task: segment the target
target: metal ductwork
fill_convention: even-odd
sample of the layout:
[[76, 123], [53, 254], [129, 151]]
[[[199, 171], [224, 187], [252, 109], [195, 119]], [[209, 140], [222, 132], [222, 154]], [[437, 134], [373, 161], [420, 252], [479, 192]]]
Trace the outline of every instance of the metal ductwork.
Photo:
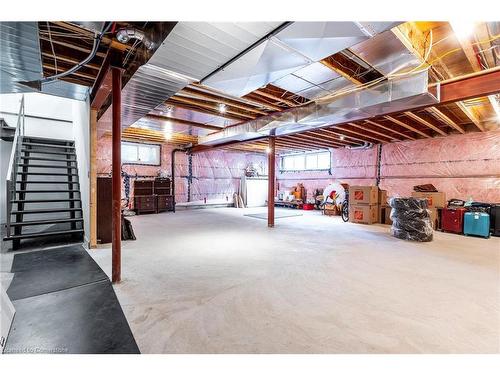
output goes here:
[[116, 37], [119, 42], [124, 44], [128, 43], [131, 39], [142, 42], [147, 49], [151, 50], [155, 47], [155, 43], [148, 38], [143, 31], [137, 29], [135, 28], [129, 27], [127, 28], [122, 28], [116, 32]]
[[[79, 100], [86, 100], [89, 91], [87, 87], [63, 81], [56, 79], [50, 82], [45, 83], [41, 83], [43, 76], [39, 38], [38, 26], [36, 22], [0, 22], [0, 93], [16, 93], [39, 92], [57, 96]], [[33, 82], [37, 84], [28, 84]]]
[[411, 75], [390, 78], [368, 88], [357, 90], [338, 96], [328, 97], [310, 104], [270, 115], [222, 130], [199, 139], [199, 145], [214, 145], [236, 140], [249, 140], [271, 134], [284, 135], [364, 119], [424, 106], [430, 106], [439, 103], [439, 86], [428, 89], [428, 74], [425, 70]]

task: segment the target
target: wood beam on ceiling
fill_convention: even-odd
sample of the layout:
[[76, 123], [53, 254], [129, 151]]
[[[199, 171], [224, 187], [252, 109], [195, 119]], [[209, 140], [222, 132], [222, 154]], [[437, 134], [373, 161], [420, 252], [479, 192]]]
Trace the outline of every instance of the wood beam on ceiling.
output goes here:
[[[56, 54], [56, 57], [55, 57], [57, 61], [62, 61], [68, 63], [74, 64], [75, 65], [81, 62], [80, 61], [80, 60], [66, 56], [60, 54]], [[100, 70], [100, 66], [95, 64], [88, 63], [88, 64], [83, 65], [83, 67], [99, 71]], [[46, 52], [42, 52], [42, 56], [46, 57], [53, 60], [55, 56], [51, 53]]]
[[357, 128], [366, 132], [378, 135], [383, 137], [381, 141], [384, 142], [389, 142], [386, 140], [383, 139], [386, 138], [389, 140], [393, 140], [397, 141], [401, 140], [401, 139], [391, 136], [386, 133], [379, 132], [377, 131], [355, 123], [350, 122], [348, 125]]
[[[420, 30], [416, 27], [415, 22], [408, 22], [401, 25], [397, 28], [393, 29], [394, 33], [398, 38], [407, 48], [410, 51], [423, 63], [425, 62], [421, 51], [425, 51], [426, 47], [426, 38]], [[474, 113], [473, 114], [461, 101], [456, 103], [459, 108], [470, 120], [474, 124], [482, 131], [484, 131], [484, 127], [479, 121]], [[435, 49], [431, 49], [430, 57], [437, 61], [437, 65], [441, 67], [442, 71], [446, 76], [446, 78], [452, 78], [453, 74], [446, 64], [436, 54]], [[442, 76], [443, 74], [438, 71], [435, 66], [431, 66], [431, 71]]]
[[351, 141], [344, 138], [343, 140], [339, 135], [334, 135], [330, 133], [329, 134], [315, 130], [311, 130], [313, 131], [306, 132], [305, 134], [309, 134], [319, 136], [322, 138], [330, 139], [345, 145], [353, 145], [351, 146], [363, 145], [358, 141]]
[[409, 124], [394, 117], [390, 116], [384, 116], [384, 118], [390, 121], [407, 129], [422, 136], [426, 138], [432, 138], [430, 135], [420, 130]]
[[269, 99], [275, 100], [275, 101], [284, 103], [285, 104], [290, 107], [295, 107], [298, 105], [292, 101], [289, 100], [269, 93], [259, 89], [256, 90], [254, 90], [253, 93], [265, 97]]
[[[96, 76], [90, 74], [84, 73], [80, 71], [76, 71], [68, 75], [69, 76], [73, 76], [87, 79], [93, 82], [95, 80]], [[50, 64], [44, 63], [43, 66], [44, 69], [47, 69], [55, 72], [60, 73], [66, 72], [70, 68], [64, 68], [58, 67], [57, 70], [55, 66]]]
[[450, 118], [441, 111], [435, 107], [431, 107], [427, 109], [428, 112], [438, 117], [440, 120], [445, 122], [445, 123], [453, 128], [463, 134], [465, 134], [465, 130], [457, 124]]
[[284, 110], [285, 108], [276, 105], [268, 102], [257, 95], [253, 95], [252, 91], [251, 93], [248, 94], [244, 96], [244, 97], [249, 99], [254, 102], [261, 104], [262, 106], [274, 111], [280, 112]]
[[233, 115], [231, 112], [227, 111], [225, 113], [221, 113], [216, 109], [212, 108], [214, 107], [208, 108], [202, 107], [198, 105], [188, 104], [184, 102], [178, 101], [176, 98], [172, 97], [165, 102], [166, 105], [172, 105], [189, 110], [194, 111], [205, 113], [212, 115], [214, 115], [225, 118], [240, 121], [248, 121], [249, 118], [239, 115]]
[[308, 145], [301, 143], [292, 142], [285, 140], [281, 139], [277, 139], [277, 144], [278, 144], [284, 148], [286, 148], [291, 150], [310, 151], [316, 149], [318, 149], [318, 147]]
[[438, 133], [445, 136], [448, 134], [433, 124], [414, 113], [410, 112], [404, 112], [405, 115], [418, 122], [421, 124], [426, 126]]
[[180, 96], [190, 98], [200, 99], [212, 102], [226, 105], [230, 107], [237, 108], [246, 111], [262, 115], [266, 115], [269, 113], [255, 108], [251, 106], [242, 104], [220, 97], [216, 97], [213, 95], [206, 94], [193, 90], [189, 88], [185, 88], [178, 93], [174, 96], [176, 97]]
[[311, 140], [311, 141], [316, 143], [319, 145], [324, 145], [328, 147], [331, 147], [332, 145], [339, 146], [345, 146], [345, 144], [340, 142], [326, 139], [323, 139], [318, 135], [313, 136], [306, 133], [299, 133], [301, 134], [297, 134], [293, 135], [295, 140], [296, 138], [301, 139], [305, 138]]
[[219, 112], [220, 116], [224, 116], [224, 114], [227, 113], [249, 119], [255, 119], [255, 116], [243, 113], [229, 109], [226, 109], [225, 113], [221, 113], [220, 112], [218, 108], [217, 105], [213, 105], [201, 102], [200, 101], [187, 98], [175, 95], [168, 100], [173, 100], [182, 102], [188, 104], [215, 111], [214, 112]]
[[324, 59], [320, 61], [321, 63], [337, 73], [348, 80], [356, 85], [358, 85], [362, 84], [362, 82], [350, 75], [343, 71], [341, 67], [332, 63], [332, 62], [326, 59]]
[[[339, 134], [345, 137], [357, 140], [363, 142], [376, 143], [378, 142], [383, 143], [387, 143], [387, 140], [382, 140], [379, 138], [367, 135], [358, 131], [354, 131], [350, 129], [343, 128], [344, 125], [340, 125], [333, 128], [327, 128], [329, 129], [324, 128], [319, 130], [328, 133], [335, 134]], [[354, 136], [349, 134], [356, 134]]]
[[332, 148], [336, 146], [337, 145], [331, 144], [324, 144], [319, 142], [315, 142], [315, 141], [302, 138], [291, 138], [281, 137], [279, 138], [291, 144], [301, 145], [309, 147], [322, 148]]
[[392, 127], [387, 126], [378, 122], [377, 122], [370, 120], [364, 120], [368, 123], [394, 133], [399, 135], [407, 139], [411, 140], [415, 140], [417, 139], [404, 133], [400, 132], [396, 130]]
[[213, 126], [214, 125], [204, 124], [187, 120], [174, 118], [172, 117], [162, 116], [154, 114], [148, 114], [143, 118], [147, 119], [163, 121], [169, 121], [175, 124], [178, 124], [200, 128], [204, 129], [217, 131], [222, 129], [221, 127]]
[[[54, 44], [60, 45], [69, 48], [79, 51], [87, 53], [91, 53], [91, 49], [89, 48], [79, 47], [81, 46], [53, 39], [52, 40], [46, 37], [40, 35], [40, 39], [46, 41], [50, 43], [51, 42]], [[97, 52], [95, 56], [103, 58], [107, 55], [106, 54], [102, 52]]]

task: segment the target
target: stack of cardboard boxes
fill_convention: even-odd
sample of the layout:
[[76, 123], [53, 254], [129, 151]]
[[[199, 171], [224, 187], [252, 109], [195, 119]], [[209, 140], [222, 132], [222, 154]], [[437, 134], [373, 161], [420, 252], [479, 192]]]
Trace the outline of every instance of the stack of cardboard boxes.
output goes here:
[[391, 209], [391, 208], [388, 203], [388, 199], [387, 192], [386, 190], [379, 190], [379, 222], [382, 224], [392, 225], [392, 221], [390, 217]]
[[349, 186], [349, 221], [356, 223], [373, 224], [379, 222], [379, 190], [377, 186]]
[[427, 199], [433, 229], [436, 230], [440, 229], [441, 225], [440, 224], [440, 217], [441, 217], [440, 213], [442, 208], [446, 207], [447, 202], [446, 200], [446, 196], [444, 192], [413, 192], [411, 197], [423, 199]]

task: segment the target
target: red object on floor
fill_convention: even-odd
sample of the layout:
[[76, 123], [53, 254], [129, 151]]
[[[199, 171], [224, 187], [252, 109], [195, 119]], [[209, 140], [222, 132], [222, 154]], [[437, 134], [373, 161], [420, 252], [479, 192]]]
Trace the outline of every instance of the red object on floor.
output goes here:
[[465, 210], [464, 208], [443, 208], [442, 212], [441, 223], [441, 228], [443, 231], [461, 234], [463, 231], [463, 222]]
[[314, 205], [313, 204], [305, 203], [305, 205], [304, 203], [302, 207], [303, 209], [304, 210], [312, 210], [314, 209]]

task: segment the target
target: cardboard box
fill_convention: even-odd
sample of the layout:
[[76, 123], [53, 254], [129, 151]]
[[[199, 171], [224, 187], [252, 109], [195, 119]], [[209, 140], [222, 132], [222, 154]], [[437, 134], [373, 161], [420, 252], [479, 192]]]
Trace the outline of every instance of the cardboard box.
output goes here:
[[365, 204], [374, 205], [378, 204], [379, 200], [379, 190], [377, 186], [349, 186], [349, 205]]
[[385, 190], [379, 190], [379, 195], [378, 202], [381, 206], [385, 206], [388, 205], [388, 200], [387, 191]]
[[435, 230], [440, 230], [441, 228], [441, 217], [442, 209], [440, 208], [432, 208], [434, 209], [429, 209], [430, 213], [430, 216], [432, 227]]
[[390, 206], [382, 205], [380, 206], [379, 207], [379, 223], [383, 224], [390, 225], [392, 224], [392, 220], [390, 218], [391, 208]]
[[379, 209], [378, 205], [349, 205], [349, 221], [356, 223], [373, 224], [378, 222]]
[[412, 197], [417, 198], [427, 199], [429, 207], [430, 208], [441, 208], [445, 207], [447, 203], [446, 198], [446, 196], [444, 192], [412, 192]]

